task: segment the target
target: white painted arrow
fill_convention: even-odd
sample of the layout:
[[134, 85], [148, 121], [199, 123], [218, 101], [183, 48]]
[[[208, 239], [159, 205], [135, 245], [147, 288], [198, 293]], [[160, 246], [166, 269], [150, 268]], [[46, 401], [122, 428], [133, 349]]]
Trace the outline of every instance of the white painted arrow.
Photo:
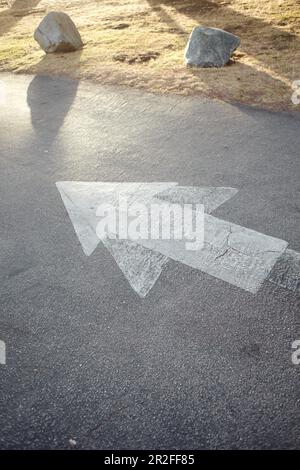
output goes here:
[[182, 187], [173, 182], [161, 183], [128, 183], [74, 182], [70, 181], [56, 183], [84, 252], [88, 257], [92, 254], [100, 241], [96, 233], [96, 227], [99, 220], [96, 215], [97, 207], [101, 204], [108, 203], [116, 206], [121, 198], [126, 198], [129, 203], [138, 202], [148, 204], [154, 201], [165, 201], [182, 204], [204, 204], [205, 212], [204, 226], [205, 240], [203, 249], [196, 251], [187, 251], [183, 240], [140, 240], [134, 241], [105, 239], [101, 240], [112, 255], [132, 287], [141, 297], [145, 297], [157, 280], [164, 266], [170, 258], [251, 292], [256, 292], [267, 277], [278, 259], [287, 247], [287, 242], [214, 217], [210, 213], [238, 192], [235, 188], [212, 188]]

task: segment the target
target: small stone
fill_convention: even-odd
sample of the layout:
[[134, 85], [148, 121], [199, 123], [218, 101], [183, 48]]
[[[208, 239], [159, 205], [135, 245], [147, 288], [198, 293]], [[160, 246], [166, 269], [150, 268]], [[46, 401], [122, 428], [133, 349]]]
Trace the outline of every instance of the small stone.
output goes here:
[[195, 65], [201, 67], [222, 67], [228, 63], [232, 54], [240, 44], [240, 38], [226, 31], [216, 28], [198, 26], [194, 28], [190, 36], [185, 52], [185, 61], [187, 65]]
[[46, 53], [61, 52], [71, 52], [82, 48], [83, 44], [79, 33], [75, 25], [69, 16], [62, 12], [49, 12], [44, 18], [34, 33], [34, 38]]
[[69, 444], [73, 447], [75, 447], [77, 444], [76, 440], [72, 439], [69, 439]]

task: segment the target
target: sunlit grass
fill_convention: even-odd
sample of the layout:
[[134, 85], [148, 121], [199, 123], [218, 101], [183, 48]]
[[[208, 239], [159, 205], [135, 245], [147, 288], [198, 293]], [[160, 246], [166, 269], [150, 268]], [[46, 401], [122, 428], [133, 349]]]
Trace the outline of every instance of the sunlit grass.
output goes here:
[[[184, 1], [158, 0], [106, 0], [90, 1], [71, 0], [67, 2], [43, 0], [37, 3], [30, 13], [15, 17], [0, 3], [0, 69], [29, 73], [52, 73], [79, 78], [89, 78], [104, 84], [114, 84], [140, 87], [156, 92], [168, 92], [184, 94], [198, 94], [273, 108], [295, 109], [291, 102], [291, 82], [300, 78], [300, 9], [298, 0], [271, 0], [264, 2], [257, 0], [188, 0]], [[220, 27], [239, 35], [242, 40], [241, 46], [235, 55], [233, 65], [220, 69], [187, 69], [183, 62], [183, 52], [191, 29], [198, 24]], [[45, 14], [39, 9], [64, 11], [72, 17], [79, 29], [85, 45], [82, 51], [68, 54], [45, 55], [33, 39], [33, 31]], [[120, 24], [129, 25], [123, 29], [115, 29]], [[22, 0], [18, 0], [18, 7], [22, 8]]]

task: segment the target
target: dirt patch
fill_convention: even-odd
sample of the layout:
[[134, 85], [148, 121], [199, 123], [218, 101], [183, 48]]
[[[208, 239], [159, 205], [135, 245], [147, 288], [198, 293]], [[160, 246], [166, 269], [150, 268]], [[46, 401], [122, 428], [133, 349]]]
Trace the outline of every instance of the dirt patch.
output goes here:
[[[105, 84], [115, 84], [137, 87], [160, 93], [176, 93], [186, 95], [198, 94], [228, 101], [240, 102], [273, 109], [299, 110], [300, 106], [294, 105], [291, 100], [293, 81], [300, 79], [300, 8], [298, 0], [271, 0], [264, 2], [257, 0], [185, 0], [85, 0], [71, 0], [67, 1], [55, 0], [16, 0], [9, 9], [4, 0], [0, 0], [0, 71], [65, 75], [74, 78], [87, 78]], [[189, 34], [193, 27], [200, 24], [222, 28], [241, 37], [241, 45], [234, 55], [230, 65], [220, 69], [209, 69], [187, 68], [183, 61], [183, 54]], [[85, 47], [75, 53], [45, 55], [33, 38], [33, 31], [46, 13], [51, 10], [64, 11], [71, 16], [80, 31]]]
[[113, 60], [121, 62], [125, 62], [129, 64], [140, 63], [148, 62], [152, 59], [157, 59], [155, 58], [159, 57], [160, 53], [156, 52], [144, 52], [146, 53], [141, 53], [133, 55], [129, 55], [125, 53], [123, 54], [117, 54], [113, 56]]

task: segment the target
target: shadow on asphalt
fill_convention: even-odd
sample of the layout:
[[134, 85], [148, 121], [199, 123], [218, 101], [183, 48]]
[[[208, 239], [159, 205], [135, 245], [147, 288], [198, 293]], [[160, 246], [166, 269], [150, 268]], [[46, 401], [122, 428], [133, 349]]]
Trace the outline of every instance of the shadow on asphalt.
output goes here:
[[50, 144], [53, 142], [63, 124], [65, 119], [76, 96], [79, 82], [75, 80], [59, 81], [49, 77], [43, 76], [35, 76], [30, 83], [27, 90], [27, 101], [31, 114], [31, 122], [37, 137], [44, 138], [44, 134], [50, 135]]

